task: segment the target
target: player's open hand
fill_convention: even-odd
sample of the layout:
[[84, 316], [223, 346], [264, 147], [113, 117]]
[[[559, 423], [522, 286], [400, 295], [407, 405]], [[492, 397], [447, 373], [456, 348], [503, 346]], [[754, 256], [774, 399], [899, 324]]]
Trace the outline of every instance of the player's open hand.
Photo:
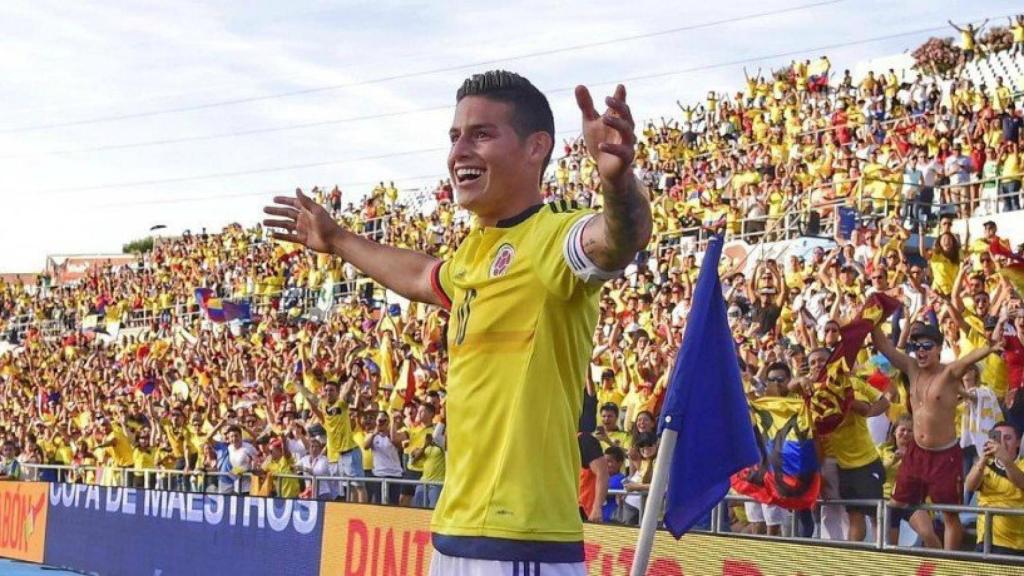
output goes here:
[[272, 232], [272, 238], [301, 244], [317, 252], [331, 252], [334, 239], [343, 231], [323, 207], [297, 189], [295, 197], [278, 196], [273, 199], [275, 205], [264, 207], [265, 214], [281, 217], [278, 219], [267, 219], [263, 221], [264, 226], [280, 229], [285, 232]]
[[582, 113], [582, 131], [588, 151], [596, 161], [599, 174], [603, 181], [617, 184], [629, 177], [635, 154], [634, 120], [626, 101], [626, 91], [623, 85], [618, 85], [613, 96], [606, 97], [605, 101], [607, 108], [603, 114], [598, 114], [589, 91], [586, 86], [576, 86], [575, 94], [577, 102]]

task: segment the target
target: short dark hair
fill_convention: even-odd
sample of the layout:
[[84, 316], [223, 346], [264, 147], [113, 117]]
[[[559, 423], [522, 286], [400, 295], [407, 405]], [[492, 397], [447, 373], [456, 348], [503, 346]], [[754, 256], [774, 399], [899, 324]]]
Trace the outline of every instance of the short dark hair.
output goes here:
[[991, 427], [993, 430], [997, 428], [1004, 427], [1012, 429], [1015, 433], [1018, 439], [1022, 438], [1020, 428], [1012, 422], [1006, 421], [1000, 421]]
[[555, 135], [553, 114], [547, 98], [527, 79], [517, 74], [502, 70], [493, 70], [480, 74], [476, 74], [465, 80], [457, 92], [456, 99], [457, 103], [467, 96], [480, 96], [490, 100], [510, 104], [512, 111], [510, 123], [521, 140], [537, 132], [545, 132], [551, 136], [552, 146], [545, 158], [541, 168], [541, 179], [549, 163], [554, 149]]
[[612, 402], [607, 402], [600, 407], [600, 412], [609, 411], [613, 411], [617, 417], [620, 412], [619, 406]]
[[605, 456], [609, 456], [617, 462], [621, 463], [625, 462], [626, 458], [626, 453], [621, 447], [612, 445], [608, 447], [604, 452]]
[[792, 373], [791, 369], [787, 363], [781, 362], [774, 362], [768, 366], [766, 374], [775, 371], [781, 371], [785, 372], [787, 379], [792, 377]]
[[808, 360], [812, 356], [819, 354], [825, 354], [826, 358], [830, 357], [832, 352], [829, 348], [825, 347], [820, 347], [815, 349], [808, 354]]

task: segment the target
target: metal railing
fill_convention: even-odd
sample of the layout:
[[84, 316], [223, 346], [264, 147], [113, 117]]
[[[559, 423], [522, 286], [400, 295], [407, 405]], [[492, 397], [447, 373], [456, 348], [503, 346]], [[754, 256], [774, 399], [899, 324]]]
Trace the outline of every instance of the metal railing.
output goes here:
[[[1024, 509], [952, 505], [925, 504], [899, 509], [908, 511], [945, 512], [960, 514], [975, 514], [981, 517], [985, 530], [985, 535], [981, 543], [983, 548], [981, 552], [961, 550], [934, 549], [916, 546], [909, 547], [889, 542], [889, 529], [899, 527], [890, 525], [890, 510], [897, 509], [884, 500], [824, 499], [817, 502], [817, 506], [855, 506], [874, 509], [875, 513], [871, 516], [874, 529], [874, 539], [857, 542], [843, 540], [823, 539], [822, 519], [816, 518], [815, 529], [816, 539], [835, 546], [886, 551], [912, 552], [916, 554], [962, 559], [993, 559], [1024, 564], [1024, 557], [992, 553], [993, 521], [994, 516], [1024, 517]], [[746, 496], [729, 495], [712, 511], [711, 530], [705, 532], [720, 535], [737, 534], [722, 530], [722, 518], [728, 518], [728, 503], [757, 502]], [[742, 537], [747, 537], [794, 542], [807, 541], [802, 537], [743, 533]], [[790, 529], [792, 534], [796, 533], [797, 514], [789, 510], [790, 516]]]
[[[225, 494], [241, 494], [245, 478], [251, 482], [257, 475], [250, 472], [240, 475], [219, 471], [151, 469], [45, 464], [23, 464], [24, 468], [32, 472], [33, 479], [50, 480], [41, 478], [40, 472], [53, 472], [52, 482], [115, 486], [131, 486], [148, 489]], [[961, 550], [954, 551], [904, 546], [889, 541], [890, 523], [890, 511], [894, 508], [885, 500], [824, 499], [817, 502], [817, 506], [855, 506], [872, 509], [873, 537], [861, 542], [824, 539], [821, 516], [815, 519], [813, 539], [838, 547], [885, 551], [896, 551], [947, 558], [997, 560], [1024, 564], [1024, 558], [992, 552], [993, 520], [995, 516], [1024, 517], [1024, 509], [926, 504], [905, 508], [909, 512], [921, 511], [979, 515], [985, 528], [981, 552]], [[308, 483], [310, 499], [330, 499], [333, 490], [322, 495], [320, 490], [324, 483], [337, 483], [339, 487], [344, 486], [344, 497], [352, 502], [355, 488], [371, 484], [380, 485], [380, 504], [390, 505], [390, 486], [412, 486], [423, 490], [422, 507], [433, 508], [433, 500], [443, 487], [443, 483], [400, 478], [380, 477], [321, 476], [310, 474], [273, 474], [273, 480], [291, 479]], [[729, 505], [758, 502], [751, 497], [728, 495], [710, 513], [710, 528], [694, 528], [694, 532], [725, 536], [732, 536], [799, 543], [808, 541], [808, 537], [797, 536], [798, 514], [789, 510], [789, 536], [732, 532], [728, 527]], [[608, 490], [607, 497], [639, 496], [641, 500], [637, 513], [637, 526], [648, 512], [646, 491]], [[618, 502], [616, 523], [627, 524], [623, 516], [627, 504]], [[427, 494], [430, 488], [438, 489], [433, 498]], [[216, 481], [211, 486], [209, 479]]]
[[[93, 465], [25, 464], [21, 466], [31, 474], [22, 475], [24, 479], [47, 481], [51, 478], [42, 478], [41, 472], [52, 472], [54, 482], [103, 486], [112, 486], [202, 493], [243, 494], [243, 487], [264, 475], [252, 471], [239, 474], [222, 471], [166, 469], [162, 468], [108, 467]], [[381, 504], [389, 504], [389, 486], [413, 486], [417, 488], [443, 488], [443, 483], [393, 477], [356, 477], [333, 475], [321, 476], [309, 474], [287, 474], [271, 473], [271, 479], [275, 484], [275, 489], [279, 490], [278, 480], [295, 480], [309, 484], [310, 499], [321, 499], [321, 488], [324, 484], [335, 483], [345, 488], [344, 495], [350, 498], [353, 489], [368, 484], [379, 484], [381, 489]]]
[[[928, 211], [931, 217], [935, 218], [952, 210], [954, 214], [963, 206], [979, 206], [991, 202], [994, 206], [994, 210], [986, 214], [1024, 211], [1024, 190], [1007, 193], [1001, 192], [1001, 184], [1016, 178], [998, 177], [975, 179], [962, 183], [950, 183], [931, 187], [937, 195], [941, 190], [967, 188], [995, 184], [997, 192], [992, 198], [977, 198], [952, 202], [908, 200], [901, 198], [875, 198], [861, 194], [858, 198], [835, 198], [828, 201], [801, 206], [805, 197], [816, 191], [850, 183], [854, 188], [877, 183], [924, 188], [924, 184], [914, 184], [863, 175], [857, 178], [828, 183], [804, 190], [796, 197], [789, 199], [786, 210], [782, 214], [760, 216], [740, 219], [744, 227], [738, 234], [726, 228], [725, 241], [742, 240], [757, 244], [802, 238], [804, 224], [812, 212], [826, 213], [841, 207], [855, 208], [861, 217], [874, 217], [890, 214], [904, 206], [915, 207], [921, 212]], [[705, 226], [695, 226], [673, 231], [663, 231], [655, 234], [653, 245], [661, 258], [667, 250], [681, 246], [686, 238], [692, 238], [694, 251], [704, 251], [711, 234]], [[827, 217], [820, 220], [820, 235], [830, 237], [835, 234], [835, 218]], [[1021, 208], [1006, 210], [1006, 200], [1012, 198], [1020, 200]], [[761, 224], [763, 228], [751, 230], [747, 228], [751, 224]], [[901, 215], [902, 220], [912, 220], [909, 216]]]

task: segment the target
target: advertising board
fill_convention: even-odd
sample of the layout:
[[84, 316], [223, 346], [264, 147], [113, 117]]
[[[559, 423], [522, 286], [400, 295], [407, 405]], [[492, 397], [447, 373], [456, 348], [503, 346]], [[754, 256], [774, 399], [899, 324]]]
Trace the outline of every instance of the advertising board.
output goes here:
[[0, 556], [38, 563], [43, 561], [46, 542], [48, 506], [47, 497], [47, 484], [32, 482], [14, 482], [0, 481]]
[[[653, 576], [961, 576], [1001, 576], [1024, 573], [1024, 567], [948, 560], [893, 553], [846, 549], [826, 545], [798, 544], [739, 537], [689, 534], [677, 541], [664, 531], [657, 535], [648, 575]], [[329, 503], [326, 508], [320, 564], [322, 576], [428, 576], [431, 552], [429, 527], [430, 511], [337, 503]], [[628, 576], [634, 553], [638, 530], [630, 527], [587, 524], [585, 528], [585, 545], [588, 574], [592, 576]]]
[[49, 512], [45, 564], [101, 574], [160, 574], [164, 576], [206, 574], [242, 575], [251, 574], [307, 575], [319, 573], [323, 503], [313, 501], [218, 495], [65, 484], [51, 484], [48, 491]]

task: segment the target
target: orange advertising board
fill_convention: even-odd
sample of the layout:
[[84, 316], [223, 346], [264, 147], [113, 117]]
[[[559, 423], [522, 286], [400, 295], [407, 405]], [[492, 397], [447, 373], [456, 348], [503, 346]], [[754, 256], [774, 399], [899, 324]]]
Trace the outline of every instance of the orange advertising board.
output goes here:
[[31, 482], [14, 482], [0, 481], [0, 557], [10, 558], [39, 563], [43, 562], [45, 546], [48, 507], [47, 484]]
[[[1024, 573], [1024, 565], [1012, 566], [993, 563], [964, 562], [902, 554], [842, 549], [833, 546], [789, 543], [737, 537], [688, 534], [678, 541], [661, 531], [657, 536], [648, 575], [653, 576], [999, 576]], [[321, 576], [428, 576], [432, 550], [429, 529], [430, 511], [341, 503], [329, 503], [326, 512], [321, 553]], [[585, 525], [585, 546], [589, 576], [628, 576], [634, 553], [637, 532], [636, 528], [606, 525]]]

